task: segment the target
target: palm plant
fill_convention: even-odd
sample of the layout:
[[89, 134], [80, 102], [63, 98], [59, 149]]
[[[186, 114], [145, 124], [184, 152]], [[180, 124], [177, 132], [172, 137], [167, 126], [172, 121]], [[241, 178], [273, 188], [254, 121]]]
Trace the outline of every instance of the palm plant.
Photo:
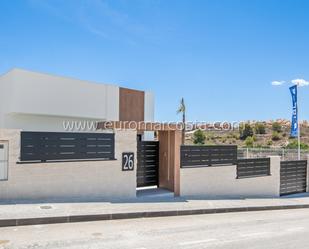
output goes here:
[[181, 98], [180, 104], [177, 110], [177, 114], [182, 114], [182, 124], [183, 122], [182, 129], [182, 144], [186, 143], [185, 142], [185, 133], [186, 129], [185, 125], [186, 117], [186, 109], [185, 105], [184, 98]]

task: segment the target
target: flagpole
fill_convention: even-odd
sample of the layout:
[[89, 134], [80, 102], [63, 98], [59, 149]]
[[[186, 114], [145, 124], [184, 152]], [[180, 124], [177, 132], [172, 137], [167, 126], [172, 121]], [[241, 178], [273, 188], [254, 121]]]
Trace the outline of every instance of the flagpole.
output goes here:
[[297, 156], [299, 161], [300, 159], [300, 121], [299, 117], [298, 100], [298, 85], [297, 83], [295, 84], [289, 88], [292, 98], [293, 110], [291, 124], [291, 137], [294, 137], [294, 139], [297, 135], [297, 147], [298, 153], [297, 151], [298, 156]]
[[[299, 107], [298, 103], [297, 103], [297, 112], [298, 128], [298, 133], [297, 131], [298, 135], [298, 159], [299, 161], [301, 157], [300, 152], [300, 126], [299, 111]], [[297, 87], [298, 89], [298, 85], [297, 83]], [[299, 96], [298, 95], [298, 99], [299, 100]], [[298, 100], [297, 102], [300, 102]]]
[[298, 159], [299, 161], [301, 156], [300, 155], [300, 123], [298, 120]]

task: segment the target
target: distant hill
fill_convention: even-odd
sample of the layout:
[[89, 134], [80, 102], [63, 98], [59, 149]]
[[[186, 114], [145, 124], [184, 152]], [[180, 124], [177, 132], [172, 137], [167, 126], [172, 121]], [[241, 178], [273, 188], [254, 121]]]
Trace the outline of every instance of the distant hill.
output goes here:
[[[253, 131], [252, 139], [253, 143], [250, 147], [263, 147], [268, 148], [277, 147], [287, 147], [285, 146], [293, 147], [293, 142], [295, 148], [295, 139], [290, 137], [290, 121], [283, 119], [277, 119], [279, 120], [259, 121], [247, 121], [250, 125]], [[206, 137], [205, 144], [212, 145], [224, 145], [235, 144], [241, 147], [247, 147], [247, 143], [245, 139], [240, 139], [241, 134], [238, 128], [234, 130], [227, 131], [211, 130], [204, 131]], [[307, 147], [309, 144], [309, 125], [308, 121], [301, 121], [301, 138], [302, 146]], [[193, 144], [193, 135], [195, 130], [187, 131], [186, 136], [186, 144]], [[265, 128], [265, 134], [260, 134], [255, 130], [256, 124], [262, 124]], [[277, 132], [274, 132], [273, 125], [276, 121], [281, 127], [281, 131]]]

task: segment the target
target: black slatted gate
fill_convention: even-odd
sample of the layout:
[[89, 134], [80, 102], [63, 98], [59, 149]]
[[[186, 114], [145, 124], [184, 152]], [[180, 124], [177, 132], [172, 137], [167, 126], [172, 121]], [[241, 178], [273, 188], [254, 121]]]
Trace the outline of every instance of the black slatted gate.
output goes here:
[[239, 159], [237, 162], [237, 179], [251, 177], [268, 176], [271, 174], [270, 169], [270, 158], [250, 158], [248, 159]]
[[149, 186], [158, 185], [159, 157], [159, 142], [155, 141], [138, 141], [137, 144], [137, 187]]
[[305, 160], [299, 160], [297, 161], [282, 161], [281, 163], [280, 176], [280, 194], [283, 195], [298, 193], [306, 192], [307, 180], [307, 161]]
[[181, 168], [203, 166], [209, 166], [221, 164], [237, 164], [237, 146], [233, 145], [200, 145], [202, 146], [194, 145], [181, 145]]

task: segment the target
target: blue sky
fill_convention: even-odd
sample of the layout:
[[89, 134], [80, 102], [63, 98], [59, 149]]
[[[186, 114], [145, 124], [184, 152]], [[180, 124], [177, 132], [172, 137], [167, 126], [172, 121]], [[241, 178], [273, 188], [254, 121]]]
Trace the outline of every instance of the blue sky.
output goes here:
[[[309, 1], [305, 0], [134, 0], [113, 0], [109, 1], [91, 0], [87, 1], [73, 0], [14, 0], [0, 2], [0, 73], [4, 73], [12, 67], [16, 67], [99, 82], [114, 83], [121, 86], [154, 91], [156, 99], [156, 119], [164, 121], [181, 119], [175, 114], [180, 97], [185, 97], [189, 119], [211, 121], [264, 120], [280, 118], [291, 118], [291, 100], [288, 88], [290, 80], [297, 78], [309, 79], [309, 20], [308, 15]], [[309, 119], [309, 87], [303, 87], [299, 91], [301, 119]], [[271, 86], [273, 80], [288, 82], [280, 86]]]

